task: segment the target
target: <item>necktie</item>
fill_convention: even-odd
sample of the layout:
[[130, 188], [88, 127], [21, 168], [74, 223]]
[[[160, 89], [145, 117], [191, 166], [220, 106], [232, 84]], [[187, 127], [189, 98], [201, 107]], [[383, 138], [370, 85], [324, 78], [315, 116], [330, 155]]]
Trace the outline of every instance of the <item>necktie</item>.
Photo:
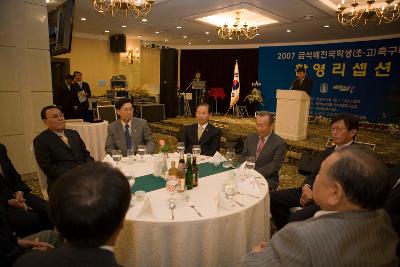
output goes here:
[[129, 130], [129, 125], [127, 124], [125, 124], [125, 134], [126, 148], [128, 149], [132, 149], [132, 141], [131, 136]]
[[203, 132], [203, 127], [198, 127], [198, 139], [199, 141], [201, 137]]
[[68, 138], [63, 134], [61, 135], [60, 136], [61, 140], [69, 147], [70, 146], [69, 143]]
[[257, 149], [256, 154], [256, 158], [258, 158], [259, 154], [260, 154], [264, 146], [265, 142], [265, 137], [259, 137], [259, 140]]

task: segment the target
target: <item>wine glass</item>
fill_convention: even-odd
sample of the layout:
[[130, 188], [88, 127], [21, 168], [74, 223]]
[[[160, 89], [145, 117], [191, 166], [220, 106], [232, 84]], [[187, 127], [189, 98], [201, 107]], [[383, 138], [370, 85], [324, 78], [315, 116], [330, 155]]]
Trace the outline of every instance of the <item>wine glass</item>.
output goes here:
[[[249, 177], [249, 176], [252, 177], [253, 173], [253, 171], [251, 171], [255, 168], [255, 164], [256, 158], [253, 156], [248, 156], [246, 157], [245, 166], [246, 172], [246, 176]], [[250, 176], [249, 174], [250, 172]]]
[[121, 160], [122, 158], [122, 154], [121, 150], [112, 150], [112, 159], [116, 162], [117, 166], [118, 164]]
[[233, 197], [236, 193], [236, 187], [234, 183], [229, 182], [225, 185], [224, 190], [225, 196], [228, 198], [229, 202], [230, 203], [228, 203], [230, 207], [234, 207], [235, 205], [232, 200]]
[[134, 160], [134, 150], [132, 149], [127, 149], [127, 157], [128, 161]]
[[179, 154], [183, 154], [185, 150], [185, 143], [183, 142], [178, 142], [177, 145], [177, 151]]
[[235, 156], [235, 149], [233, 148], [228, 148], [225, 156], [229, 163], [229, 166], [232, 167], [233, 167], [233, 160]]
[[146, 146], [144, 145], [138, 145], [138, 154], [140, 155], [141, 161], [142, 162], [144, 161], [143, 158], [146, 153]]
[[201, 153], [201, 146], [199, 145], [193, 145], [192, 150], [193, 155], [197, 158], [198, 158], [198, 157]]

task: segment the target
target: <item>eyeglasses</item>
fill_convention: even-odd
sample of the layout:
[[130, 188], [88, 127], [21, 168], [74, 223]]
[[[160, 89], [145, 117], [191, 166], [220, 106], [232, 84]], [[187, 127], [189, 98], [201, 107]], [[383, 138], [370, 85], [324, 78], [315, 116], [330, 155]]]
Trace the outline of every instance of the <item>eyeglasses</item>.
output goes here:
[[129, 112], [133, 112], [135, 110], [132, 108], [123, 108], [125, 109], [121, 109], [121, 111]]
[[55, 114], [47, 118], [48, 119], [53, 119], [64, 118], [64, 114], [62, 113], [57, 113], [59, 114]]
[[331, 128], [332, 132], [336, 131], [337, 132], [341, 132], [345, 130], [346, 130], [346, 128], [338, 127], [333, 127]]

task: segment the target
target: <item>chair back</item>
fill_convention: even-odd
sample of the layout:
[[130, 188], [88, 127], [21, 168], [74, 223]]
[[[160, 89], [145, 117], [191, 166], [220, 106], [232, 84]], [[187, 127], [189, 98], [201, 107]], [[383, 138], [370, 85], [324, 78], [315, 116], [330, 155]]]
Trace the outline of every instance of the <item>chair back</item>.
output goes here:
[[42, 194], [44, 199], [48, 200], [49, 199], [47, 191], [48, 185], [47, 181], [47, 177], [43, 171], [38, 164], [35, 156], [34, 149], [33, 145], [31, 145], [31, 151], [33, 155], [34, 159], [34, 163], [38, 176]]
[[99, 119], [108, 121], [109, 124], [117, 120], [117, 116], [115, 106], [113, 105], [107, 105], [105, 106], [97, 106], [97, 111], [98, 117]]

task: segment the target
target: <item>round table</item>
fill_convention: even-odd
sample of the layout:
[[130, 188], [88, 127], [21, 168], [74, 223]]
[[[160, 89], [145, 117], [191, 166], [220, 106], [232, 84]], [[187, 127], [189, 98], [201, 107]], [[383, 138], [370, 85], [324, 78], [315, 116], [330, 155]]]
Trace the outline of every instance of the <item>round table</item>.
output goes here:
[[100, 161], [104, 158], [106, 154], [105, 149], [105, 145], [107, 134], [108, 121], [104, 121], [99, 123], [77, 122], [66, 122], [66, 128], [76, 130], [80, 135], [85, 144], [87, 149], [90, 153], [90, 154], [96, 161]]
[[[269, 240], [270, 232], [269, 191], [265, 180], [259, 186], [261, 192], [258, 198], [242, 195], [235, 195], [234, 199], [242, 203], [244, 207], [237, 205], [233, 207], [220, 205], [223, 201], [223, 184], [235, 170], [230, 170], [205, 177], [199, 179], [199, 186], [189, 191], [190, 199], [204, 217], [200, 217], [188, 204], [184, 199], [177, 199], [177, 206], [174, 211], [175, 219], [171, 221], [168, 206], [169, 192], [164, 188], [146, 193], [145, 201], [134, 201], [134, 206], [128, 210], [123, 227], [115, 246], [115, 251], [118, 261], [125, 266], [240, 266], [243, 258], [252, 246], [263, 240]], [[144, 162], [120, 163], [118, 167], [129, 177], [134, 171], [137, 177], [146, 174], [151, 174], [154, 156], [148, 155]], [[178, 161], [178, 156], [174, 154], [168, 158], [169, 167], [171, 160]], [[200, 160], [200, 164], [208, 160]]]

